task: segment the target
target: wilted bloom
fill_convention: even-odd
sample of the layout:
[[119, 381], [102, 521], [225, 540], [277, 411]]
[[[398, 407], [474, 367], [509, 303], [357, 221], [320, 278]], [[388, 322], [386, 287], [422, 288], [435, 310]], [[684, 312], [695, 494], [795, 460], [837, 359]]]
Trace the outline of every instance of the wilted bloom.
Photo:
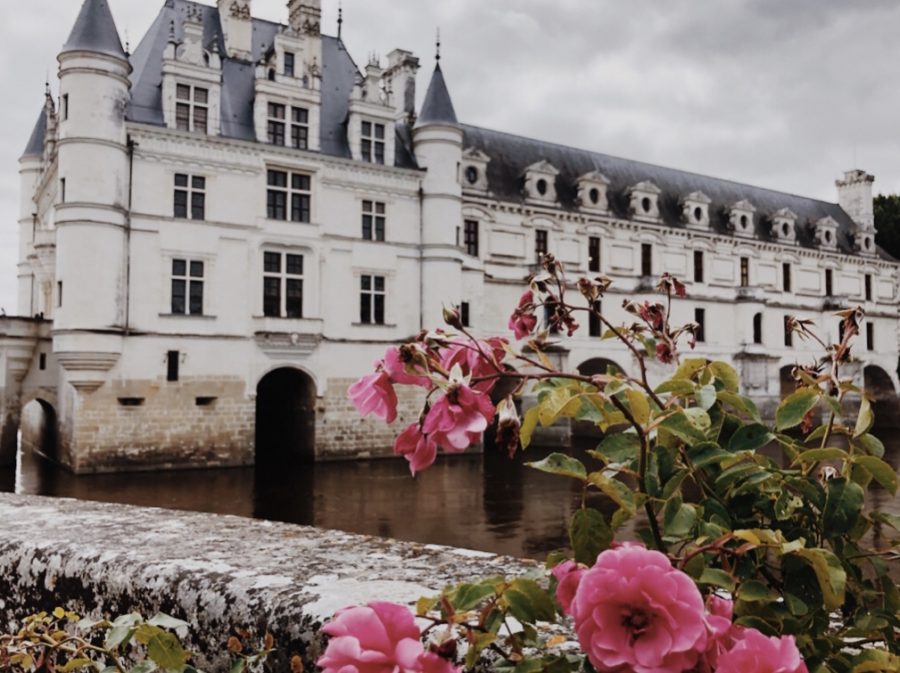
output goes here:
[[736, 643], [725, 653], [718, 657], [716, 673], [807, 673], [807, 668], [792, 636], [774, 637], [767, 637], [755, 629], [740, 629], [736, 636]]
[[684, 298], [686, 295], [686, 286], [680, 280], [668, 273], [664, 273], [661, 278], [660, 283], [656, 286], [657, 291], [667, 294], [670, 293], [674, 293], [677, 297]]
[[494, 418], [495, 410], [488, 395], [474, 390], [464, 383], [453, 382], [447, 393], [432, 406], [425, 419], [422, 429], [437, 446], [447, 451], [463, 451], [480, 440], [482, 435]]
[[532, 291], [528, 289], [521, 297], [518, 306], [510, 318], [508, 325], [509, 329], [513, 331], [517, 340], [521, 340], [528, 336], [535, 330], [538, 321], [535, 315], [534, 295]]
[[603, 297], [606, 291], [612, 283], [610, 278], [603, 276], [599, 276], [595, 278], [582, 277], [578, 282], [579, 291], [592, 306], [598, 299]]
[[638, 673], [681, 673], [694, 666], [706, 649], [709, 636], [702, 597], [693, 580], [686, 574], [673, 568], [668, 558], [660, 552], [648, 550], [636, 544], [626, 544], [600, 554], [595, 565], [582, 576], [570, 608], [579, 641], [590, 661], [599, 672], [626, 671]]
[[639, 309], [639, 315], [650, 327], [654, 331], [659, 332], [663, 330], [665, 326], [665, 308], [660, 304], [652, 304], [645, 302]]
[[508, 451], [510, 458], [513, 458], [518, 449], [520, 442], [521, 421], [518, 414], [513, 398], [509, 397], [501, 401], [497, 406], [498, 422], [498, 427], [495, 440], [498, 447]]
[[552, 573], [557, 582], [556, 597], [565, 614], [571, 614], [571, 606], [582, 578], [587, 569], [586, 567], [573, 561], [569, 560], [560, 564], [553, 568]]
[[670, 345], [664, 341], [659, 341], [656, 346], [656, 355], [660, 362], [664, 364], [670, 364], [674, 362], [674, 354]]
[[412, 344], [399, 347], [391, 347], [386, 351], [383, 365], [393, 382], [397, 384], [408, 385], [414, 385], [430, 389], [434, 386], [427, 372], [427, 357], [420, 346]]
[[398, 400], [389, 375], [382, 370], [362, 378], [350, 387], [348, 391], [348, 396], [363, 417], [372, 414], [383, 419], [390, 424], [396, 419]]
[[431, 466], [436, 461], [437, 446], [431, 438], [423, 434], [418, 423], [414, 423], [398, 436], [395, 442], [394, 449], [395, 455], [404, 456], [409, 463], [411, 472], [413, 476]]
[[340, 611], [322, 630], [331, 637], [324, 654], [316, 663], [326, 673], [455, 673], [458, 669], [449, 662], [432, 653], [426, 653], [420, 639], [420, 632], [409, 609], [401, 605], [384, 602], [371, 602], [367, 606], [353, 607]]

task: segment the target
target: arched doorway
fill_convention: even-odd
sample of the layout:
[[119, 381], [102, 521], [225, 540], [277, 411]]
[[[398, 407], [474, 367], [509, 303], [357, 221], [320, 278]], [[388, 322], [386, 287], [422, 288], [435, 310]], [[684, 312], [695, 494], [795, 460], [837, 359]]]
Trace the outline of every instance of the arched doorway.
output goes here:
[[865, 367], [863, 371], [864, 387], [866, 394], [873, 403], [873, 409], [876, 421], [880, 427], [897, 428], [900, 424], [897, 413], [900, 407], [894, 386], [890, 376], [884, 369], [875, 365], [870, 365]]
[[781, 367], [780, 372], [780, 399], [784, 399], [794, 393], [797, 388], [797, 382], [794, 378], [792, 373], [794, 369], [794, 364]]
[[317, 395], [315, 383], [309, 375], [295, 368], [280, 368], [269, 373], [258, 383], [256, 405], [256, 463], [291, 460], [311, 460], [315, 454], [315, 411]]
[[[591, 358], [580, 364], [577, 369], [578, 373], [583, 376], [604, 375], [614, 373], [620, 373], [624, 372], [614, 361], [604, 358]], [[572, 434], [576, 441], [576, 446], [589, 447], [590, 443], [602, 437], [602, 433], [594, 423], [585, 421], [577, 421], [572, 424]]]
[[20, 447], [22, 451], [30, 451], [54, 461], [59, 461], [58, 421], [56, 411], [50, 403], [42, 399], [36, 399], [31, 401], [23, 407], [20, 418]]

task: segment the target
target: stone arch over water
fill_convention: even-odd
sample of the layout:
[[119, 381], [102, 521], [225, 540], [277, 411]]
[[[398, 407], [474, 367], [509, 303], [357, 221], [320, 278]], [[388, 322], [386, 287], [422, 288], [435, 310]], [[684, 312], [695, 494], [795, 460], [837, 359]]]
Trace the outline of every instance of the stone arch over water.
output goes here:
[[598, 357], [589, 359], [581, 363], [578, 367], [578, 373], [584, 376], [605, 375], [611, 368], [616, 371], [625, 374], [625, 370], [617, 363], [607, 358]]
[[53, 404], [41, 398], [35, 398], [22, 407], [20, 418], [20, 447], [22, 451], [31, 451], [59, 463], [60, 459], [58, 416]]
[[315, 435], [317, 395], [315, 382], [309, 374], [297, 368], [283, 367], [270, 372], [261, 379], [257, 387], [255, 444], [257, 463], [297, 460], [312, 460], [315, 455]]

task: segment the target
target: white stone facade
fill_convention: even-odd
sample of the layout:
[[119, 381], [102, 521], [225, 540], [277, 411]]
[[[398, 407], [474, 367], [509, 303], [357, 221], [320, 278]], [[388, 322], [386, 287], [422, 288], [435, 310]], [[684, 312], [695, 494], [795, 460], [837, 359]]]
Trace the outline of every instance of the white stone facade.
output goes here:
[[[705, 336], [696, 354], [733, 362], [744, 373], [747, 392], [761, 399], [779, 396], [781, 369], [813, 354], [809, 343], [786, 345], [783, 324], [786, 314], [815, 319], [826, 339], [837, 339], [839, 305], [863, 305], [868, 319], [856, 353], [869, 373], [897, 389], [897, 263], [874, 250], [871, 175], [851, 171], [838, 183], [840, 206], [746, 187], [733, 196], [706, 178], [676, 194], [656, 172], [635, 176], [614, 165], [576, 166], [531, 142], [519, 166], [492, 154], [489, 133], [457, 123], [439, 68], [417, 124], [408, 102], [419, 60], [398, 49], [385, 72], [375, 60], [335, 100], [330, 74], [348, 64], [335, 61], [334, 39], [320, 35], [318, 1], [291, 2], [292, 26], [280, 28], [265, 52], [248, 57], [249, 0], [209, 7], [178, 0], [162, 9], [165, 36], [149, 34], [131, 59], [82, 48], [64, 50], [60, 57], [61, 110], [48, 96], [39, 147], [23, 156], [19, 314], [43, 317], [52, 339], [34, 340], [29, 373], [6, 385], [7, 406], [17, 409], [36, 398], [54, 411], [58, 458], [76, 471], [252, 463], [263, 417], [303, 444], [290, 449], [309, 458], [367, 455], [389, 451], [393, 431], [358, 417], [345, 400], [347, 384], [369, 370], [387, 347], [440, 324], [442, 304], [467, 305], [471, 327], [479, 334], [505, 334], [508, 316], [544, 250], [562, 259], [571, 278], [603, 272], [615, 282], [602, 307], [614, 322], [629, 321], [621, 302], [651, 296], [652, 279], [667, 271], [687, 281], [689, 298], [674, 303], [676, 321], [703, 319]], [[634, 366], [623, 348], [591, 335], [587, 323], [566, 345], [569, 368], [604, 359], [630, 372]], [[155, 41], [165, 40], [157, 67], [162, 98], [151, 115], [145, 102]], [[279, 421], [267, 407], [291, 394], [295, 421]], [[268, 374], [294, 371], [289, 387], [267, 389]], [[415, 419], [418, 399], [401, 402], [401, 421]], [[211, 12], [228, 13], [219, 23], [225, 35], [210, 34]], [[241, 119], [235, 102], [256, 106]]]

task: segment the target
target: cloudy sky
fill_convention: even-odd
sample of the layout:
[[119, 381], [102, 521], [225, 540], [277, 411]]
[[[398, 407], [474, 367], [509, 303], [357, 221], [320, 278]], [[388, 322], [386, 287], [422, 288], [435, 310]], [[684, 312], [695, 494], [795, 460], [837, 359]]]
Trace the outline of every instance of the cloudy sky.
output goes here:
[[[399, 46], [421, 55], [420, 97], [433, 63], [435, 27], [442, 27], [444, 68], [459, 117], [469, 123], [835, 201], [834, 181], [844, 170], [857, 166], [877, 175], [877, 192], [900, 193], [900, 45], [896, 38], [900, 9], [897, 0], [443, 0], [344, 0], [344, 42], [360, 64], [370, 52], [385, 54]], [[0, 80], [5, 100], [0, 119], [0, 306], [14, 312], [19, 197], [17, 163], [42, 103], [43, 83], [48, 72], [55, 79], [55, 57], [74, 21], [82, 0], [27, 0], [5, 15], [0, 30]], [[136, 45], [165, 0], [109, 0], [120, 32]], [[286, 21], [286, 0], [252, 0], [256, 17]], [[323, 0], [324, 31], [336, 32], [337, 0]]]

